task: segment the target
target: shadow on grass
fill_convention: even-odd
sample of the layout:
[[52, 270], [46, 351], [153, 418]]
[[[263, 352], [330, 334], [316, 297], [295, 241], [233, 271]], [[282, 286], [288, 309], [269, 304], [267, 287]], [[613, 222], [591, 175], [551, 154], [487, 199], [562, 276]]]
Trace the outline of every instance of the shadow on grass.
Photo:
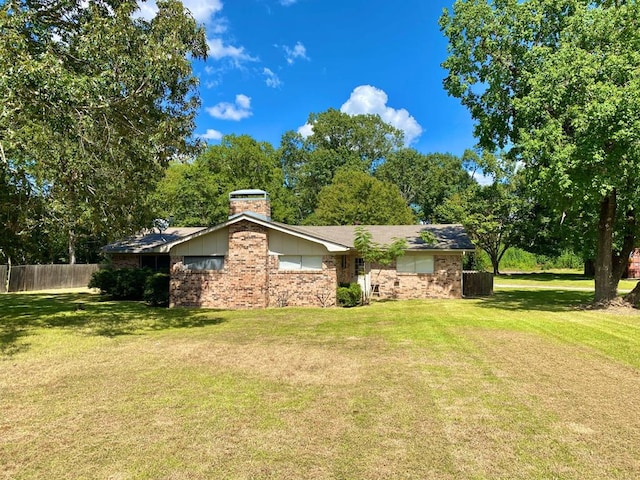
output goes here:
[[589, 303], [593, 301], [593, 293], [586, 291], [572, 291], [560, 289], [556, 290], [510, 289], [495, 292], [493, 296], [484, 298], [479, 302], [479, 306], [487, 308], [500, 309], [511, 311], [520, 310], [546, 311], [553, 312], [573, 310], [581, 306]]
[[216, 314], [216, 310], [151, 308], [140, 302], [126, 302], [104, 301], [99, 296], [86, 293], [72, 294], [8, 294], [0, 295], [0, 355], [11, 356], [24, 350], [29, 346], [24, 341], [24, 337], [32, 335], [36, 329], [49, 328], [58, 328], [72, 331], [79, 334], [112, 337], [162, 330], [203, 327], [222, 323], [224, 319]]

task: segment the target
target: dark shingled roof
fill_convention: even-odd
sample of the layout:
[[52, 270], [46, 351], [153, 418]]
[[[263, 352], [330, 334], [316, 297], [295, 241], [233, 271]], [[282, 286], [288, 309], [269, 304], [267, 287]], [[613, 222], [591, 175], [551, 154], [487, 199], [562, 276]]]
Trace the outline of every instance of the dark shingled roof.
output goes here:
[[[449, 250], [473, 250], [474, 246], [461, 225], [457, 224], [430, 224], [428, 225], [384, 225], [340, 226], [287, 226], [292, 230], [353, 248], [356, 230], [359, 227], [371, 233], [373, 241], [379, 244], [389, 244], [398, 239], [406, 239], [408, 250], [422, 250], [426, 249]], [[421, 238], [421, 232], [431, 232], [436, 239], [436, 244], [426, 244]]]
[[[398, 239], [405, 239], [407, 243], [407, 249], [411, 251], [428, 250], [473, 250], [474, 246], [462, 226], [457, 224], [401, 225], [341, 226], [293, 226], [276, 222], [246, 212], [236, 216], [228, 222], [214, 227], [193, 227], [171, 228], [161, 233], [150, 233], [138, 235], [106, 246], [102, 250], [107, 253], [148, 253], [159, 252], [163, 245], [179, 243], [183, 240], [187, 240], [197, 233], [221, 228], [241, 217], [267, 224], [286, 232], [296, 233], [349, 248], [354, 248], [354, 243], [356, 228], [360, 227], [371, 233], [373, 242], [384, 245], [389, 244]], [[421, 237], [422, 232], [431, 232], [436, 240], [436, 244], [426, 244]]]
[[157, 248], [169, 243], [177, 241], [202, 230], [208, 227], [176, 227], [174, 228], [169, 228], [161, 233], [153, 232], [142, 233], [105, 246], [102, 250], [107, 253], [152, 253]]

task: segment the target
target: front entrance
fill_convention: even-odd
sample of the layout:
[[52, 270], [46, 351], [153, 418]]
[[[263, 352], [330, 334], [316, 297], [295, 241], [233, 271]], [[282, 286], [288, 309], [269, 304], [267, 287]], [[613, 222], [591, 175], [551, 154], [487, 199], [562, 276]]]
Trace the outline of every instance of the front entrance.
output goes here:
[[367, 265], [365, 261], [361, 258], [355, 258], [355, 276], [365, 298], [369, 298], [371, 289], [371, 277], [370, 270]]

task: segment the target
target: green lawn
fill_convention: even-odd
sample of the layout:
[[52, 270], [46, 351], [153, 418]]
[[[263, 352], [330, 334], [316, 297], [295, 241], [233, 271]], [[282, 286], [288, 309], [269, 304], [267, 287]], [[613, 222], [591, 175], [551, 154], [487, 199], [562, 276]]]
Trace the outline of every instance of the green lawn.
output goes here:
[[[594, 289], [594, 281], [592, 277], [587, 277], [576, 271], [568, 271], [520, 273], [502, 274], [495, 277], [494, 282], [497, 286], [523, 287], [544, 288], [579, 289]], [[619, 293], [624, 293], [633, 289], [639, 280], [624, 279], [619, 282]]]
[[384, 302], [353, 309], [276, 309], [238, 312], [188, 309], [152, 309], [137, 303], [100, 302], [98, 296], [86, 294], [0, 294], [0, 478], [209, 479], [390, 479], [627, 479], [640, 478], [640, 318], [636, 310], [596, 311], [577, 308], [591, 299], [591, 292], [509, 288], [488, 299]]

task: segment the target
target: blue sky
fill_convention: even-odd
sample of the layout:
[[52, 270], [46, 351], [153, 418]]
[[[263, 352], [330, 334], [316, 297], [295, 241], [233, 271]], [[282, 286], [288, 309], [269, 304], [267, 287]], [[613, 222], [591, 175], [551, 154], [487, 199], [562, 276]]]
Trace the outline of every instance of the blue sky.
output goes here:
[[[441, 84], [446, 72], [439, 66], [446, 57], [446, 42], [437, 23], [443, 9], [451, 7], [452, 1], [426, 0], [250, 0], [182, 0], [199, 22], [205, 25], [210, 50], [208, 61], [194, 63], [194, 71], [201, 79], [200, 92], [202, 104], [197, 120], [196, 134], [215, 144], [222, 134], [248, 134], [259, 141], [267, 141], [277, 147], [284, 132], [291, 130], [304, 132], [308, 115], [334, 108], [350, 113], [378, 113], [388, 122], [404, 130], [407, 144], [423, 153], [448, 152], [458, 155], [475, 144], [470, 116], [457, 99], [448, 97]], [[142, 4], [143, 14], [151, 15], [154, 3]]]

